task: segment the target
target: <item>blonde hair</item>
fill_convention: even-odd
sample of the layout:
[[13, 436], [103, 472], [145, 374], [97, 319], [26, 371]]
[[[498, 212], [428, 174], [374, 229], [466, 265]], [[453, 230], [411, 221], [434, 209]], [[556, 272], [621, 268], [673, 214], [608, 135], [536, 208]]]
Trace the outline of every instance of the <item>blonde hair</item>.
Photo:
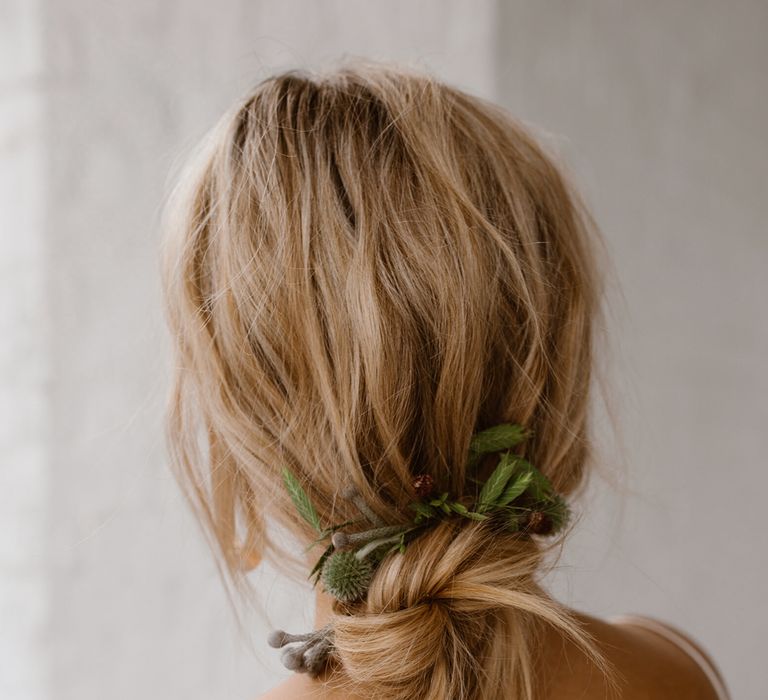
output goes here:
[[[358, 61], [321, 76], [292, 70], [262, 81], [222, 119], [180, 182], [170, 204], [164, 263], [168, 318], [174, 339], [176, 374], [166, 426], [175, 470], [207, 527], [233, 580], [242, 575], [242, 551], [284, 555], [266, 526], [272, 519], [307, 543], [317, 536], [298, 515], [280, 481], [283, 467], [298, 477], [327, 525], [357, 516], [340, 491], [354, 484], [374, 512], [390, 524], [409, 521], [413, 474], [427, 473], [454, 495], [469, 493], [470, 479], [487, 477], [465, 472], [468, 443], [474, 431], [505, 421], [521, 423], [534, 430], [524, 452], [563, 495], [581, 486], [592, 454], [587, 420], [595, 319], [601, 293], [591, 219], [554, 162], [520, 124], [499, 107], [411, 69]], [[573, 616], [536, 583], [547, 548], [536, 538], [494, 531], [487, 523], [460, 519], [443, 521], [380, 565], [364, 602], [334, 607], [335, 653], [343, 679], [374, 698], [530, 699], [535, 691], [537, 625], [550, 624], [575, 641], [602, 671], [608, 669], [595, 644]]]

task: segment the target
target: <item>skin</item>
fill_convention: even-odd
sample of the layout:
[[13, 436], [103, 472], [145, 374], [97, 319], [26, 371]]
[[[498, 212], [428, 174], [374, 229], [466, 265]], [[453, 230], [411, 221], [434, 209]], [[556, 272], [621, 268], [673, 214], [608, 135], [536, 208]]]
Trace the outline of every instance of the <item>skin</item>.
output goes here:
[[[650, 631], [629, 625], [612, 624], [586, 614], [575, 612], [576, 616], [596, 639], [601, 649], [623, 678], [619, 697], [623, 700], [717, 700], [717, 695], [701, 669], [689, 656], [670, 641]], [[556, 631], [546, 628], [544, 632], [541, 665], [548, 670], [546, 683], [542, 683], [542, 700], [606, 700], [610, 695], [600, 675], [588, 663], [581, 652], [570, 642], [560, 637]], [[295, 674], [262, 696], [258, 700], [369, 700], [345, 692], [343, 696], [326, 686], [327, 676], [313, 679], [305, 674]], [[332, 599], [321, 591], [317, 591], [315, 629], [323, 626], [328, 621]]]

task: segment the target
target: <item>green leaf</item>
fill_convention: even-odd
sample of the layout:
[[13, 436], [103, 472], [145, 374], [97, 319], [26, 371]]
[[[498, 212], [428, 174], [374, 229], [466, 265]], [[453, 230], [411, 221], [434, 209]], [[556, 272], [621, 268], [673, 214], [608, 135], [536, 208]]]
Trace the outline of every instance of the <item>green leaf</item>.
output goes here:
[[519, 467], [532, 475], [530, 483], [527, 490], [534, 499], [539, 500], [545, 500], [551, 497], [553, 490], [552, 484], [543, 473], [523, 458], [517, 457]]
[[470, 519], [477, 520], [484, 520], [488, 518], [488, 516], [468, 510], [463, 504], [457, 502], [453, 502], [448, 505], [454, 512]]
[[410, 503], [411, 509], [415, 510], [418, 514], [424, 518], [428, 518], [432, 517], [435, 513], [435, 509], [429, 505], [420, 501]]
[[529, 471], [525, 471], [514, 477], [508, 484], [500, 496], [496, 500], [494, 505], [499, 506], [505, 506], [523, 493], [530, 485], [534, 477], [533, 472]]
[[468, 513], [464, 516], [470, 519], [478, 521], [485, 520], [489, 518], [489, 516], [473, 511], [468, 511]]
[[401, 533], [399, 538], [390, 548], [386, 550], [385, 556], [391, 553], [396, 551], [400, 553], [400, 554], [404, 554], [406, 550], [405, 537], [405, 532]]
[[481, 513], [484, 512], [494, 505], [496, 501], [503, 492], [509, 480], [517, 467], [517, 459], [508, 452], [501, 456], [501, 458], [496, 468], [486, 481], [478, 497], [478, 504], [476, 510]]
[[570, 519], [570, 508], [563, 498], [559, 495], [555, 495], [549, 503], [545, 504], [544, 511], [552, 520], [553, 525], [552, 534], [556, 533], [566, 525]]
[[311, 579], [314, 575], [316, 580], [312, 583], [317, 583], [317, 579], [319, 578], [323, 566], [328, 557], [332, 554], [335, 548], [331, 542], [326, 548], [323, 553], [317, 561], [307, 578]]
[[398, 551], [402, 554], [404, 554], [406, 550], [405, 537], [405, 533], [401, 533], [400, 539], [397, 545]]
[[474, 466], [483, 455], [508, 449], [518, 445], [530, 436], [532, 432], [517, 424], [502, 423], [474, 434], [470, 442], [468, 460], [468, 467]]
[[469, 512], [467, 508], [462, 504], [458, 502], [450, 502], [449, 506], [454, 512], [461, 515], [465, 515]]
[[420, 524], [425, 520], [429, 520], [435, 516], [437, 512], [435, 508], [422, 501], [409, 503], [409, 507], [417, 512], [413, 522], [416, 524]]
[[292, 500], [300, 515], [322, 535], [323, 532], [318, 515], [308, 496], [301, 486], [298, 481], [287, 469], [283, 469], [283, 479]]
[[317, 541], [321, 541], [325, 537], [335, 532], [340, 529], [349, 525], [359, 523], [364, 521], [360, 518], [356, 518], [326, 528], [322, 531], [323, 535]]

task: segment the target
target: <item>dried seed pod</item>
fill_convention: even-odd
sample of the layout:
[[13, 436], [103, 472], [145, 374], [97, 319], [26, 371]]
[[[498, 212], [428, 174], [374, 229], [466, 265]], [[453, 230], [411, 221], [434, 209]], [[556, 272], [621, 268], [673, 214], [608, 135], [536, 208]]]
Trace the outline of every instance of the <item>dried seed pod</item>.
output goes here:
[[532, 511], [527, 518], [524, 526], [525, 530], [533, 534], [544, 535], [549, 534], [552, 530], [553, 524], [552, 520], [547, 514], [540, 511]]
[[414, 489], [419, 497], [425, 498], [431, 495], [435, 489], [435, 485], [434, 478], [429, 474], [421, 474], [414, 477], [412, 484]]

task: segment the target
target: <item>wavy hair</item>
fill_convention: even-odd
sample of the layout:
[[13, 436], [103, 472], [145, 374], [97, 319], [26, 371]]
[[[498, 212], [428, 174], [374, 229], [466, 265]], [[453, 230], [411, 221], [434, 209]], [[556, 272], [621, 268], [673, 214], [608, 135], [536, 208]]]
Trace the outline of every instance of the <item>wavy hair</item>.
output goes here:
[[[203, 520], [233, 581], [243, 574], [243, 552], [286, 556], [267, 524], [275, 521], [306, 544], [314, 534], [297, 514], [281, 483], [283, 467], [297, 475], [326, 525], [356, 517], [340, 492], [353, 484], [377, 514], [389, 524], [409, 521], [415, 473], [430, 473], [441, 490], [464, 495], [478, 475], [465, 472], [466, 457], [472, 432], [500, 422], [520, 422], [534, 431], [524, 451], [562, 494], [573, 494], [583, 482], [591, 457], [588, 411], [594, 327], [602, 289], [595, 259], [597, 233], [590, 217], [554, 160], [523, 126], [500, 107], [419, 72], [388, 64], [356, 62], [323, 74], [289, 70], [262, 81], [224, 116], [180, 179], [169, 203], [163, 268], [168, 320], [174, 343], [175, 379], [167, 416], [168, 442], [176, 474]], [[342, 679], [374, 698], [454, 700], [532, 698], [536, 688], [537, 625], [551, 625], [575, 641], [603, 672], [609, 668], [587, 631], [537, 583], [547, 549], [535, 536], [495, 532], [487, 523], [460, 519], [431, 527], [402, 554], [390, 554], [380, 565], [364, 602], [334, 606], [335, 656]]]

